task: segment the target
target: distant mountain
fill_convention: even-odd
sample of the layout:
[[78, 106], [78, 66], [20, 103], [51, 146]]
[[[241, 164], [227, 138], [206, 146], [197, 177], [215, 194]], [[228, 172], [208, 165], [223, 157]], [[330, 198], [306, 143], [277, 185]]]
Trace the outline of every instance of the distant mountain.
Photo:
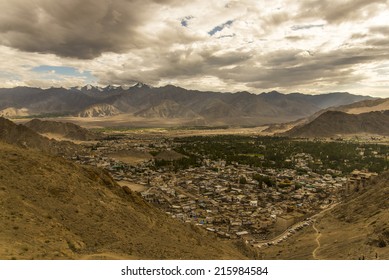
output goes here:
[[0, 89], [0, 111], [11, 107], [18, 109], [24, 108], [27, 109], [30, 115], [36, 115], [52, 113], [58, 114], [62, 114], [80, 111], [81, 110], [95, 103], [97, 99], [87, 95], [78, 90], [61, 88], [40, 89], [32, 88], [17, 88], [13, 89]]
[[137, 82], [134, 86], [131, 87], [134, 88], [146, 88], [151, 89], [152, 87], [148, 85], [141, 82]]
[[146, 118], [164, 118], [168, 119], [173, 118], [186, 118], [184, 119], [193, 118], [199, 118], [200, 116], [194, 112], [189, 108], [183, 106], [172, 100], [165, 100], [158, 104], [159, 105], [152, 106], [146, 109], [144, 109], [135, 113], [135, 116], [140, 116]]
[[108, 104], [95, 104], [97, 105], [92, 105], [78, 113], [77, 116], [82, 118], [103, 117], [110, 116], [114, 116], [122, 113], [115, 106]]
[[382, 111], [389, 110], [389, 98], [384, 99], [365, 100], [350, 104], [341, 106], [334, 108], [334, 110], [341, 111], [351, 114], [358, 114], [376, 111]]
[[69, 114], [84, 117], [103, 117], [124, 114], [129, 117], [134, 116], [146, 119], [151, 118], [160, 118], [162, 122], [169, 119], [182, 119], [184, 124], [194, 120], [211, 125], [259, 125], [269, 123], [279, 123], [304, 118], [330, 106], [346, 105], [354, 102], [372, 99], [371, 97], [354, 95], [347, 93], [332, 93], [320, 95], [307, 95], [299, 93], [283, 94], [275, 91], [259, 94], [252, 94], [248, 92], [224, 93], [189, 90], [171, 85], [155, 88], [141, 83], [137, 84], [129, 88], [109, 86], [103, 88], [89, 85], [70, 89], [58, 88], [53, 88], [45, 90], [24, 88], [8, 89], [0, 89], [0, 110], [11, 110], [16, 112], [22, 108], [31, 115], [50, 114]]
[[38, 119], [34, 119], [24, 124], [27, 127], [33, 130], [38, 133], [43, 134], [51, 134], [58, 135], [64, 138], [68, 139], [86, 141], [101, 139], [102, 135], [90, 131], [75, 124], [71, 123], [67, 123], [51, 121], [43, 121]]
[[333, 93], [322, 94], [316, 95], [307, 95], [299, 93], [294, 93], [290, 94], [290, 97], [295, 100], [304, 100], [314, 104], [318, 107], [322, 109], [333, 107], [336, 107], [357, 102], [363, 100], [370, 99], [374, 98], [363, 98], [359, 95], [353, 95], [349, 93], [345, 92], [335, 92]]
[[48, 153], [54, 154], [67, 155], [69, 156], [80, 152], [81, 148], [73, 143], [67, 142], [60, 142], [46, 138], [29, 128], [23, 125], [18, 125], [7, 119], [0, 117], [0, 142], [3, 142], [11, 144], [21, 146], [19, 147], [34, 149]]
[[339, 111], [327, 111], [320, 115], [309, 123], [297, 126], [286, 132], [284, 135], [295, 137], [329, 137], [337, 135], [358, 134], [363, 133], [381, 135], [389, 135], [389, 111], [376, 111], [359, 114], [350, 114]]

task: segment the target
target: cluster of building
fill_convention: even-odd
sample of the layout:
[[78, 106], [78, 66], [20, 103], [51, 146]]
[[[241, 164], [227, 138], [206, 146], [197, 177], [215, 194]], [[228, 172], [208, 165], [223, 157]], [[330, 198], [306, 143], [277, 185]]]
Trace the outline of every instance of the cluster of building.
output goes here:
[[[174, 218], [202, 226], [208, 230], [226, 238], [238, 238], [242, 237], [253, 242], [271, 237], [285, 230], [290, 226], [309, 217], [339, 200], [339, 194], [348, 179], [342, 177], [322, 176], [312, 173], [298, 176], [295, 170], [275, 170], [271, 169], [261, 170], [238, 164], [225, 166], [219, 162], [212, 162], [207, 166], [189, 169], [176, 173], [156, 172], [156, 174], [150, 174], [149, 188], [141, 195], [149, 202], [154, 204], [163, 209]], [[254, 175], [273, 181], [273, 185], [253, 179]]]
[[[366, 181], [377, 174], [354, 171], [349, 178], [341, 176], [337, 170], [328, 170], [328, 174], [321, 175], [313, 172], [308, 166], [314, 159], [308, 154], [301, 153], [294, 156], [293, 160], [295, 169], [284, 169], [280, 170], [255, 168], [237, 163], [227, 164], [224, 160], [215, 161], [204, 159], [200, 167], [186, 169], [175, 172], [165, 168], [156, 169], [152, 160], [143, 162], [133, 166], [113, 159], [105, 155], [115, 149], [111, 146], [98, 149], [95, 155], [74, 158], [81, 163], [98, 166], [107, 169], [112, 175], [114, 179], [144, 185], [146, 189], [141, 194], [145, 200], [161, 209], [174, 218], [183, 222], [195, 224], [223, 238], [233, 239], [242, 238], [253, 245], [272, 238], [290, 229], [284, 237], [276, 242], [281, 242], [295, 231], [292, 227], [298, 224], [297, 231], [301, 227], [308, 225], [309, 218], [320, 211], [341, 200], [345, 194], [349, 194], [357, 188], [364, 186]], [[144, 150], [144, 146], [138, 148]]]

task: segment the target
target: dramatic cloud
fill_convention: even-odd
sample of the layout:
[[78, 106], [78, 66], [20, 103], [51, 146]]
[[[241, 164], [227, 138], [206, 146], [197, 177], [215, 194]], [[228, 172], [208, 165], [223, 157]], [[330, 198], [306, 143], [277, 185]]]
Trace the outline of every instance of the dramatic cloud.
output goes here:
[[170, 83], [194, 89], [232, 91], [246, 90], [258, 92], [276, 89], [286, 92], [299, 91], [311, 93], [338, 90], [348, 90], [355, 93], [389, 96], [388, 57], [389, 30], [386, 22], [389, 17], [389, 0], [344, 0], [340, 1], [318, 0], [285, 1], [227, 0], [210, 1], [148, 0], [75, 0], [60, 1], [44, 0], [0, 0], [0, 7], [4, 12], [0, 14], [0, 88], [21, 85], [48, 86], [72, 86], [90, 83], [103, 85], [110, 84], [128, 85], [140, 81], [156, 86]]
[[73, 0], [61, 1], [39, 0], [34, 1], [18, 0], [9, 1], [1, 0], [0, 5], [1, 10], [8, 12], [0, 14], [0, 27], [1, 37], [0, 42], [5, 45], [29, 52], [50, 53], [65, 57], [74, 57], [84, 59], [91, 59], [99, 56], [104, 52], [124, 52], [136, 48], [147, 47], [147, 39], [138, 28], [144, 24], [146, 18], [161, 9], [162, 4], [168, 4], [176, 1], [129, 0], [118, 0], [114, 1], [106, 0]]

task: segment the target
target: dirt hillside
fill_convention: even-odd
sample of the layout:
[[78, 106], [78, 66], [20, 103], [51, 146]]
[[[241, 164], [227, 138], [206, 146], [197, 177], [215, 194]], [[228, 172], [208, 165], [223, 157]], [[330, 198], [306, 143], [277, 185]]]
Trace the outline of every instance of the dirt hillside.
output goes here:
[[266, 259], [348, 259], [352, 260], [363, 259], [389, 259], [389, 200], [387, 199], [389, 194], [389, 172], [378, 177], [365, 188], [360, 190], [332, 209], [317, 217], [316, 221], [313, 225], [294, 235], [287, 241], [271, 247], [261, 249], [260, 255]]
[[146, 203], [138, 195], [120, 188], [103, 170], [78, 165], [61, 158], [45, 155], [39, 152], [14, 146], [0, 142], [0, 222], [1, 226], [0, 237], [0, 259], [242, 259], [246, 258], [234, 244], [222, 242], [204, 231], [187, 224], [180, 223]]
[[18, 125], [7, 119], [0, 117], [0, 141], [11, 144], [21, 146], [19, 147], [34, 149], [45, 152], [53, 154], [70, 156], [77, 153], [81, 153], [81, 147], [67, 141], [63, 141], [59, 142], [42, 136], [31, 129], [25, 126], [20, 124]]

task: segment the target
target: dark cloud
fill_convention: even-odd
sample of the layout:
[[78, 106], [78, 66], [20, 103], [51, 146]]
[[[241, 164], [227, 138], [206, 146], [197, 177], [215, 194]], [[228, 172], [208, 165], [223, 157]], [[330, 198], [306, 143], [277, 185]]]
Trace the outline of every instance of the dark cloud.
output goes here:
[[239, 50], [220, 53], [221, 49], [214, 47], [208, 47], [204, 49], [189, 48], [172, 52], [167, 52], [160, 55], [156, 64], [159, 65], [155, 69], [143, 71], [134, 71], [126, 65], [119, 71], [115, 72], [105, 73], [101, 81], [115, 81], [116, 84], [127, 84], [135, 80], [141, 80], [147, 83], [155, 84], [164, 79], [186, 79], [207, 76], [213, 76], [217, 77], [219, 70], [226, 66], [231, 67], [235, 65], [242, 65], [250, 61], [253, 57], [253, 53]]
[[287, 50], [280, 50], [260, 55], [256, 54], [255, 51], [246, 52], [239, 50], [220, 53], [221, 49], [214, 47], [209, 47], [201, 50], [192, 48], [162, 54], [157, 62], [158, 66], [154, 69], [145, 71], [129, 71], [127, 66], [115, 73], [111, 72], [103, 81], [114, 81], [118, 84], [125, 84], [139, 79], [147, 83], [156, 84], [161, 81], [173, 79], [183, 80], [200, 78], [206, 76], [214, 77], [228, 84], [244, 84], [249, 87], [254, 87], [259, 89], [288, 88], [299, 86], [307, 86], [322, 83], [334, 85], [341, 85], [358, 82], [365, 78], [359, 70], [361, 65], [389, 60], [389, 54], [384, 46], [389, 40], [374, 41], [378, 47], [370, 46], [365, 48], [361, 47], [347, 47], [325, 52], [316, 51], [314, 52], [297, 49]]
[[340, 50], [307, 56], [301, 56], [299, 50], [279, 51], [268, 54], [265, 57], [257, 59], [264, 62], [261, 66], [240, 65], [231, 69], [219, 71], [219, 77], [227, 82], [235, 82], [246, 83], [247, 86], [263, 89], [269, 89], [279, 87], [288, 87], [308, 85], [318, 82], [324, 82], [334, 84], [345, 84], [359, 81], [364, 77], [357, 72], [358, 66], [365, 63], [376, 61], [380, 61], [389, 59], [389, 54], [379, 50], [371, 49], [356, 49], [342, 51]]
[[217, 54], [218, 49], [214, 48], [206, 48], [208, 49], [201, 50], [189, 49], [172, 53], [166, 54], [165, 59], [160, 62], [160, 67], [154, 71], [150, 71], [146, 76], [152, 75], [153, 79], [167, 78], [194, 77], [204, 75], [214, 76], [218, 69], [226, 66], [230, 66], [244, 64], [252, 58], [252, 54], [250, 52], [236, 51], [232, 51], [221, 54]]
[[377, 39], [370, 39], [365, 42], [370, 46], [372, 46], [383, 49], [386, 53], [389, 53], [389, 38], [381, 38]]
[[51, 53], [64, 57], [72, 57], [84, 59], [92, 59], [106, 52], [115, 52], [119, 53], [148, 45], [145, 41], [145, 34], [140, 33], [138, 29], [142, 24], [146, 22], [150, 14], [150, 9], [158, 9], [159, 5], [173, 3], [178, 1], [138, 0], [102, 0], [98, 1], [88, 0], [72, 0], [60, 1], [40, 0], [32, 1], [15, 0], [11, 1], [0, 1], [0, 10], [8, 12], [0, 14], [0, 43], [27, 52]]
[[375, 26], [370, 28], [369, 29], [370, 33], [381, 34], [379, 35], [389, 36], [389, 26]]

